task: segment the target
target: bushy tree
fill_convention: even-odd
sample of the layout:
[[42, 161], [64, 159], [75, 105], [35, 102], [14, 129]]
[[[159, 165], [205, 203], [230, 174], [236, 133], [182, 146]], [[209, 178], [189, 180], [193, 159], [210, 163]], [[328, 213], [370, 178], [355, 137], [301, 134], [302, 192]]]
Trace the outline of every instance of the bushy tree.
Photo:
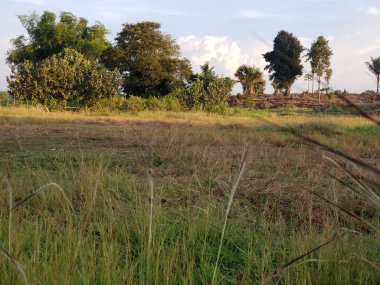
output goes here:
[[8, 53], [7, 62], [14, 65], [20, 64], [27, 60], [33, 63], [39, 62], [53, 55], [63, 51], [66, 48], [76, 50], [91, 59], [98, 59], [105, 49], [110, 48], [111, 44], [106, 39], [107, 30], [102, 24], [98, 23], [92, 26], [88, 26], [87, 20], [83, 18], [78, 18], [68, 12], [61, 12], [58, 21], [55, 13], [49, 12], [45, 12], [40, 16], [35, 13], [28, 15], [18, 16], [21, 22], [27, 32], [27, 36], [22, 35], [12, 40], [13, 47]]
[[122, 31], [117, 35], [115, 47], [108, 49], [103, 56], [103, 61], [108, 68], [117, 68], [121, 71], [124, 80], [123, 85], [123, 89], [126, 94], [132, 94], [144, 97], [155, 96], [163, 96], [182, 86], [190, 77], [192, 73], [190, 62], [186, 59], [180, 58], [180, 49], [170, 35], [162, 33], [160, 30], [161, 24], [152, 22], [143, 22], [135, 24], [124, 24]]
[[49, 108], [62, 108], [66, 106], [92, 106], [96, 100], [103, 98], [108, 98], [118, 94], [118, 88], [121, 82], [119, 71], [110, 71], [98, 63], [94, 60], [90, 60], [80, 53], [71, 49], [65, 49], [60, 53], [56, 54], [37, 63], [26, 60], [24, 62], [12, 67], [12, 73], [7, 79], [9, 87], [9, 92], [12, 97], [22, 102], [37, 102], [43, 104]]
[[304, 49], [299, 40], [290, 33], [284, 31], [280, 31], [274, 40], [274, 44], [273, 51], [264, 54], [264, 59], [269, 63], [264, 69], [269, 71], [270, 75], [270, 80], [274, 80], [276, 85], [282, 90], [285, 90], [285, 95], [289, 95], [291, 92], [291, 88], [294, 82], [298, 77], [302, 75], [301, 54]]
[[201, 73], [193, 75], [191, 80], [189, 84], [185, 87], [178, 89], [174, 92], [176, 96], [180, 99], [181, 103], [190, 109], [195, 109], [206, 108], [210, 106], [221, 104], [225, 104], [230, 96], [231, 96], [232, 88], [235, 83], [235, 81], [228, 77], [219, 76], [214, 72], [213, 67], [210, 66], [209, 63], [205, 63], [205, 64], [201, 66]]
[[324, 74], [326, 79], [327, 77], [329, 82], [332, 75], [332, 69], [330, 68], [331, 62], [331, 57], [333, 54], [331, 49], [329, 46], [329, 41], [322, 36], [319, 36], [317, 40], [312, 43], [311, 47], [308, 51], [306, 56], [308, 61], [310, 61], [311, 67], [311, 73], [317, 76], [318, 85], [318, 89], [319, 101], [320, 97], [321, 90], [320, 86], [321, 82], [321, 79]]
[[379, 92], [380, 76], [380, 57], [376, 58], [372, 58], [371, 56], [371, 60], [370, 62], [366, 62], [366, 64], [369, 70], [376, 78], [377, 86], [376, 92], [379, 96]]
[[265, 85], [266, 83], [263, 77], [263, 72], [259, 69], [258, 68], [245, 65], [241, 65], [237, 70], [235, 74], [235, 75], [238, 79], [238, 82], [242, 83], [243, 91], [247, 97], [255, 97], [257, 93], [258, 94], [263, 94], [265, 90]]

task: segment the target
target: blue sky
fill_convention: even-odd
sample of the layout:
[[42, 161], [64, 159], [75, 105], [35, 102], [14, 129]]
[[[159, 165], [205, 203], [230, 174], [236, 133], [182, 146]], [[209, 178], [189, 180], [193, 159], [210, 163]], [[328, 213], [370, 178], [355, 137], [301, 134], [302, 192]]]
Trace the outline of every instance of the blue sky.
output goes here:
[[[89, 20], [91, 25], [100, 20], [110, 31], [109, 39], [112, 40], [125, 22], [131, 23], [145, 20], [156, 21], [162, 24], [162, 30], [172, 35], [181, 46], [183, 55], [191, 60], [195, 71], [199, 70], [199, 65], [206, 61], [210, 61], [218, 73], [231, 76], [240, 64], [251, 64], [262, 68], [266, 65], [261, 55], [271, 49], [272, 42], [278, 31], [283, 29], [295, 34], [307, 48], [321, 34], [328, 38], [334, 53], [332, 60], [333, 75], [331, 85], [335, 89], [346, 89], [355, 93], [375, 88], [375, 81], [368, 73], [364, 62], [369, 60], [370, 56], [376, 57], [380, 56], [380, 1], [368, 0], [277, 0], [256, 1], [240, 0], [231, 1], [205, 0], [182, 1], [166, 0], [162, 1], [144, 0], [140, 1], [118, 0], [99, 1], [95, 0], [70, 0], [60, 1], [38, 0], [1, 0], [0, 16], [2, 20], [0, 27], [0, 90], [6, 89], [6, 76], [10, 73], [5, 61], [5, 54], [10, 47], [9, 40], [25, 32], [15, 15], [34, 13], [41, 13], [46, 10], [55, 12], [68, 11]], [[295, 83], [294, 92], [307, 89], [306, 82], [301, 78]], [[309, 63], [304, 63], [305, 71], [309, 71]]]

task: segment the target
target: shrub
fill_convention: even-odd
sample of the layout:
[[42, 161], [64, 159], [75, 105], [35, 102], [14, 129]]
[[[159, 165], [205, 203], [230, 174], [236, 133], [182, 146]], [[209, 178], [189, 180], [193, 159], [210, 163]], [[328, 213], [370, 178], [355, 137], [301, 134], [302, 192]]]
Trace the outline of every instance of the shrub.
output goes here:
[[173, 96], [169, 95], [168, 95], [161, 98], [160, 99], [165, 109], [165, 110], [170, 111], [179, 111], [182, 109], [181, 106], [179, 99]]
[[228, 104], [222, 103], [221, 104], [209, 105], [206, 107], [206, 111], [212, 113], [220, 114], [221, 115], [226, 115], [228, 113], [229, 109], [227, 105]]
[[3, 106], [7, 105], [9, 100], [9, 95], [7, 91], [0, 91], [0, 105]]
[[95, 111], [100, 112], [105, 112], [120, 111], [122, 110], [126, 100], [127, 99], [123, 96], [119, 95], [111, 98], [101, 99], [96, 102], [92, 109]]
[[146, 102], [143, 98], [136, 96], [132, 96], [130, 97], [124, 101], [121, 107], [122, 112], [123, 111], [138, 112], [142, 111], [146, 109]]
[[148, 109], [154, 111], [163, 110], [167, 109], [165, 107], [165, 102], [163, 102], [163, 100], [156, 97], [152, 97], [151, 95], [146, 101], [146, 106]]
[[29, 61], [25, 61], [17, 66], [13, 66], [11, 76], [7, 79], [9, 87], [9, 92], [12, 97], [21, 102], [38, 102], [51, 109], [61, 109], [67, 106], [90, 107], [94, 105], [98, 99], [111, 98], [119, 93], [118, 87], [120, 86], [120, 75], [117, 70], [109, 71], [94, 60], [89, 60], [77, 51], [69, 49], [65, 49], [64, 51], [45, 59], [39, 63], [33, 63]]
[[245, 108], [254, 108], [256, 105], [254, 101], [252, 96], [246, 96], [244, 99], [244, 103], [243, 103]]

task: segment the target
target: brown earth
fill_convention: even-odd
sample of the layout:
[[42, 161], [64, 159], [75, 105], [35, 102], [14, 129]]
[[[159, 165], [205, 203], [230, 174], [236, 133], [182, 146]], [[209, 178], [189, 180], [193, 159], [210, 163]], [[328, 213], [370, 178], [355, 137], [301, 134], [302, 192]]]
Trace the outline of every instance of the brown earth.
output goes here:
[[[317, 94], [312, 95], [310, 94], [294, 94], [290, 97], [267, 95], [260, 95], [256, 98], [253, 99], [255, 108], [260, 109], [272, 109], [293, 107], [317, 109], [333, 106], [348, 107], [352, 103], [356, 105], [371, 105], [376, 108], [380, 107], [380, 95], [375, 98], [374, 94], [366, 93], [361, 94], [333, 95], [331, 97], [321, 94], [321, 100], [319, 100]], [[245, 100], [243, 96], [231, 96], [228, 100], [229, 105], [232, 107], [244, 107], [244, 102]]]

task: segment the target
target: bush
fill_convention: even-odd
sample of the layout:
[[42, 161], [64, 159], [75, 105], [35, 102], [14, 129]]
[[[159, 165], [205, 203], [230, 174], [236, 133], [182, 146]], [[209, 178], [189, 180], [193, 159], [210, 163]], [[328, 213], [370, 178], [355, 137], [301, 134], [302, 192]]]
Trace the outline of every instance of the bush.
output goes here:
[[120, 96], [115, 96], [111, 98], [103, 99], [98, 100], [93, 107], [92, 110], [99, 112], [107, 112], [120, 111], [123, 109], [123, 105], [125, 104], [126, 99], [124, 96], [118, 95]]
[[147, 106], [146, 107], [146, 102], [143, 98], [136, 96], [132, 96], [130, 97], [124, 101], [123, 102], [121, 108], [122, 111], [139, 112], [145, 110]]
[[146, 106], [149, 110], [156, 111], [161, 110], [165, 110], [165, 104], [162, 99], [156, 98], [158, 97], [149, 97], [146, 101]]
[[219, 115], [224, 115], [228, 114], [229, 109], [227, 105], [228, 104], [221, 104], [209, 105], [206, 107], [206, 111], [212, 113], [221, 114]]
[[179, 99], [173, 96], [169, 95], [163, 97], [159, 100], [162, 102], [165, 109], [165, 110], [170, 111], [179, 111], [182, 109], [181, 106]]
[[244, 107], [247, 108], [254, 108], [256, 105], [254, 101], [252, 96], [247, 95], [244, 99]]
[[51, 109], [62, 109], [67, 106], [84, 107], [93, 107], [97, 100], [107, 98], [111, 98], [119, 93], [118, 88], [121, 82], [120, 75], [117, 70], [109, 71], [94, 60], [90, 60], [75, 50], [65, 49], [64, 51], [45, 59], [39, 63], [33, 63], [29, 61], [25, 61], [17, 66], [13, 66], [11, 76], [7, 79], [9, 87], [9, 92], [12, 97], [21, 102], [37, 102], [42, 104]]
[[6, 106], [8, 103], [9, 99], [9, 95], [7, 91], [0, 91], [0, 105], [2, 106]]

